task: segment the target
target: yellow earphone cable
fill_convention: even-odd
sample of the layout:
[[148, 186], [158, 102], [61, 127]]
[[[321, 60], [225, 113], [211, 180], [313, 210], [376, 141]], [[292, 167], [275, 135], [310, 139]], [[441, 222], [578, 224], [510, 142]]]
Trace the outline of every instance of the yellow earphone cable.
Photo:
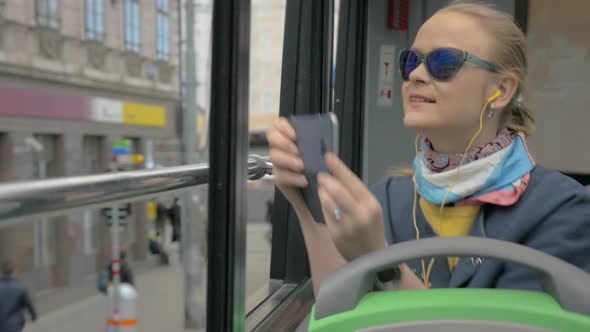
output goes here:
[[467, 153], [473, 144], [475, 140], [481, 132], [483, 128], [483, 117], [484, 113], [488, 106], [490, 102], [489, 98], [484, 105], [481, 112], [480, 117], [479, 129], [474, 136], [473, 136], [464, 152], [461, 160], [457, 168], [457, 171], [454, 179], [451, 185], [447, 191], [445, 195], [441, 204], [439, 213], [442, 215], [444, 207], [446, 203], [448, 196], [458, 180], [460, 173], [461, 167], [467, 156]]
[[[470, 148], [483, 129], [483, 116], [485, 111], [492, 100], [493, 100], [495, 96], [488, 99], [484, 105], [480, 114], [480, 125], [478, 130], [469, 143], [458, 166], [455, 178], [446, 193], [441, 204], [439, 212], [441, 216], [444, 210], [444, 206], [448, 197], [448, 196], [458, 180], [462, 164], [464, 161]], [[424, 259], [421, 259], [422, 275], [425, 286], [430, 287], [429, 277], [430, 277], [431, 270], [435, 261], [435, 258], [431, 258], [427, 268], [426, 269]], [[414, 184], [413, 205], [413, 222], [416, 233], [416, 240], [420, 240], [420, 233], [417, 226], [416, 215], [416, 209], [417, 193], [416, 178], [414, 173], [413, 180]], [[418, 155], [418, 143], [419, 135], [417, 135], [415, 139], [415, 147], [416, 155]]]
[[[417, 190], [416, 178], [414, 174], [413, 179], [414, 184], [413, 189], [413, 223], [416, 233], [416, 240], [420, 240], [420, 233], [419, 229], [417, 225], [416, 216]], [[429, 278], [431, 269], [434, 263], [434, 258], [431, 258], [427, 269], [425, 265], [424, 259], [421, 259], [422, 274], [422, 278], [425, 284], [430, 288], [429, 282]], [[415, 142], [415, 147], [416, 155], [418, 155], [418, 145], [419, 135], [416, 135]]]

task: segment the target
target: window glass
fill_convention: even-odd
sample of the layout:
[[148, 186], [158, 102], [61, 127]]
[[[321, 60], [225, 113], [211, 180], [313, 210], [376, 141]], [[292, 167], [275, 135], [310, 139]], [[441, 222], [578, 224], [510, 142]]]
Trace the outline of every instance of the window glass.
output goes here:
[[[253, 0], [251, 12], [250, 60], [249, 105], [250, 155], [268, 156], [268, 148], [265, 137], [266, 130], [278, 119], [280, 94], [284, 25], [286, 0]], [[270, 259], [272, 236], [272, 227], [271, 220], [274, 197], [274, 185], [271, 175], [262, 179], [248, 182], [248, 231], [247, 236], [246, 279], [246, 310], [251, 309], [257, 302], [262, 300], [261, 296], [268, 290], [270, 270]]]

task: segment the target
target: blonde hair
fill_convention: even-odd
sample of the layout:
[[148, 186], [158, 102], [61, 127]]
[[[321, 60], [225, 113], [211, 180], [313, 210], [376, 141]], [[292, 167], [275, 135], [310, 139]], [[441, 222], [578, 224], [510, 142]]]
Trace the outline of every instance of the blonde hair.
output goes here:
[[535, 130], [535, 116], [525, 104], [527, 89], [526, 79], [528, 70], [527, 55], [527, 38], [510, 15], [497, 9], [492, 4], [469, 0], [456, 0], [449, 5], [441, 9], [437, 13], [451, 12], [460, 13], [477, 18], [480, 23], [495, 37], [494, 53], [491, 60], [495, 65], [499, 75], [513, 76], [518, 82], [518, 88], [512, 100], [502, 114], [501, 126], [522, 132], [529, 137]]
[[[494, 52], [491, 61], [496, 66], [498, 74], [502, 76], [511, 76], [517, 80], [518, 88], [512, 100], [502, 113], [501, 122], [501, 127], [506, 127], [513, 130], [523, 132], [527, 137], [535, 132], [535, 116], [525, 104], [527, 89], [526, 79], [528, 70], [527, 55], [527, 38], [510, 15], [495, 8], [492, 4], [471, 0], [456, 0], [440, 10], [435, 14], [449, 12], [459, 13], [477, 18], [488, 32], [494, 35], [495, 39]], [[413, 169], [408, 167], [394, 167], [390, 173], [394, 176], [410, 176], [414, 174]]]
[[399, 166], [391, 168], [390, 173], [389, 171], [390, 176], [399, 177], [409, 177], [413, 176], [415, 172], [414, 172], [413, 168], [412, 168], [408, 166]]

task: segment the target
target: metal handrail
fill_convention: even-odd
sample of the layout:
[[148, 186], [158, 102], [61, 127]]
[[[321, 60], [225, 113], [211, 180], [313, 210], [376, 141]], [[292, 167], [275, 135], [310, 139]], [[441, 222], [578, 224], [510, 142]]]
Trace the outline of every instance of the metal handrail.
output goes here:
[[[42, 215], [46, 217], [63, 214], [77, 208], [98, 206], [122, 200], [129, 202], [142, 200], [156, 196], [161, 193], [176, 191], [208, 183], [209, 165], [205, 163], [199, 164], [144, 170], [140, 170], [94, 175], [8, 183], [0, 185], [0, 228], [20, 221], [26, 218]], [[260, 156], [252, 155], [248, 157], [248, 180], [254, 180], [259, 179], [266, 175], [272, 174], [272, 164]]]

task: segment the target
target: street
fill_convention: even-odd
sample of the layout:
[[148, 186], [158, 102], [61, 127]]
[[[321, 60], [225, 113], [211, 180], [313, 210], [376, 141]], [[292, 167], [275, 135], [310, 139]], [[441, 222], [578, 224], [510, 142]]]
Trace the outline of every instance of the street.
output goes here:
[[[138, 331], [145, 332], [174, 332], [193, 331], [183, 329], [183, 311], [182, 270], [178, 258], [178, 250], [171, 250], [171, 266], [156, 267], [137, 275], [136, 280], [138, 296], [137, 310], [138, 314]], [[101, 294], [97, 293], [79, 302], [74, 303], [40, 316], [36, 322], [28, 323], [24, 332], [106, 332], [107, 308], [107, 298]], [[267, 284], [270, 265], [270, 245], [266, 238], [266, 234], [270, 227], [266, 222], [248, 223], [246, 269], [246, 300], [258, 290]]]

